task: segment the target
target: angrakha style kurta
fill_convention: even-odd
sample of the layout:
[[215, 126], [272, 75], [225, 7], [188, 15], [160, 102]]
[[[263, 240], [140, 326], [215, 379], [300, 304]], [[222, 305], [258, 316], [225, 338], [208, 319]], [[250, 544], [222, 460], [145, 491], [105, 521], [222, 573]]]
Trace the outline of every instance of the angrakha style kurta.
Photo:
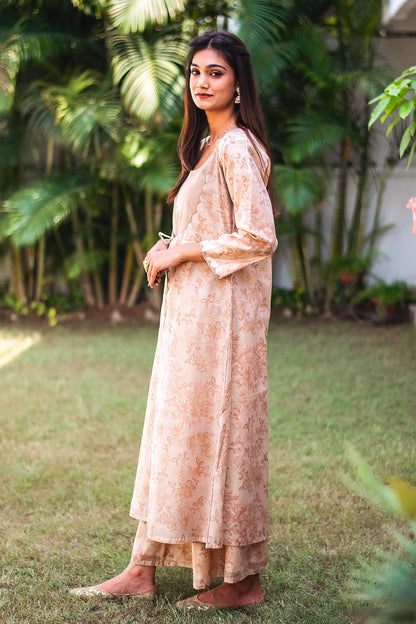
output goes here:
[[219, 140], [214, 151], [202, 165], [191, 172], [177, 195], [174, 206], [172, 245], [199, 241], [205, 262], [186, 262], [168, 271], [162, 308], [159, 335], [151, 381], [135, 486], [130, 514], [141, 521], [133, 550], [133, 562], [148, 565], [181, 565], [194, 568], [194, 587], [206, 587], [214, 576], [223, 576], [226, 582], [236, 582], [267, 567], [267, 518], [268, 504], [266, 339], [270, 310], [271, 280], [271, 256], [277, 246], [272, 208], [266, 187], [269, 171], [269, 159], [261, 145], [246, 130], [234, 129]]

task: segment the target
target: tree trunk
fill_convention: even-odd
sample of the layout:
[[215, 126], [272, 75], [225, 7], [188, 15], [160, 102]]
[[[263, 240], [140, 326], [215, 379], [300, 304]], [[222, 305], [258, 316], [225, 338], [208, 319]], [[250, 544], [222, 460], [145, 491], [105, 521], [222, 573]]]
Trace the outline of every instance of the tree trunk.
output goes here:
[[[92, 272], [92, 277], [94, 288], [96, 302], [98, 308], [103, 308], [104, 304], [104, 298], [101, 280], [99, 272], [95, 267]], [[86, 215], [86, 221], [88, 234], [87, 239], [88, 251], [93, 252], [94, 250], [94, 242], [92, 234], [92, 219], [91, 212], [88, 205], [85, 203], [84, 207]]]
[[331, 250], [331, 258], [343, 255], [343, 250], [345, 227], [346, 204], [347, 198], [347, 184], [348, 172], [347, 159], [350, 143], [349, 136], [343, 142], [341, 148], [339, 178], [338, 183], [337, 204], [334, 217]]
[[37, 253], [36, 279], [35, 301], [40, 301], [42, 294], [44, 277], [45, 259], [45, 234], [42, 234], [38, 240]]
[[365, 134], [360, 156], [359, 179], [353, 217], [351, 223], [348, 240], [348, 253], [351, 255], [358, 255], [360, 243], [363, 235], [363, 218], [366, 212], [366, 205], [367, 199], [366, 195], [369, 161], [370, 131], [368, 127], [370, 116], [369, 104], [365, 105], [365, 113], [363, 123], [363, 129]]
[[385, 165], [379, 177], [379, 185], [377, 191], [377, 195], [376, 204], [372, 227], [369, 234], [368, 243], [368, 254], [371, 258], [374, 252], [376, 240], [380, 233], [380, 219], [382, 206], [385, 190], [387, 185], [388, 173], [389, 165]]
[[130, 284], [132, 270], [133, 268], [134, 252], [132, 244], [128, 244], [126, 251], [126, 256], [124, 266], [123, 276], [120, 290], [119, 301], [119, 305], [125, 305], [127, 297], [129, 284]]
[[116, 305], [117, 299], [117, 255], [118, 221], [118, 189], [116, 185], [114, 185], [113, 189], [111, 209], [112, 207], [111, 218], [110, 243], [109, 277], [109, 282], [108, 286], [109, 290], [108, 298], [109, 304], [113, 306]]
[[28, 298], [31, 299], [35, 298], [35, 280], [34, 276], [35, 258], [35, 248], [33, 244], [24, 248], [26, 259], [26, 264], [28, 273], [27, 282], [27, 290]]
[[137, 270], [136, 274], [135, 279], [129, 296], [127, 302], [127, 307], [133, 307], [137, 301], [137, 300], [143, 280], [144, 276], [144, 271]]
[[25, 287], [24, 277], [23, 272], [23, 266], [21, 252], [19, 248], [12, 244], [12, 268], [11, 266], [12, 277], [10, 281], [10, 289], [11, 293], [16, 295], [21, 302], [25, 304], [27, 303], [27, 297]]
[[140, 270], [144, 273], [143, 261], [145, 256], [140, 244], [138, 237], [138, 229], [136, 221], [134, 215], [130, 196], [127, 193], [125, 196], [125, 208], [131, 232], [133, 237], [132, 244], [136, 259], [139, 270]]
[[318, 205], [316, 209], [315, 218], [315, 230], [316, 234], [315, 239], [315, 269], [313, 282], [315, 286], [315, 292], [313, 296], [313, 302], [315, 306], [320, 304], [320, 294], [323, 289], [323, 268], [322, 245], [323, 238], [322, 233], [322, 214], [321, 205]]
[[[88, 307], [92, 307], [96, 304], [89, 276], [85, 271], [86, 270], [81, 270], [81, 286], [85, 299], [85, 301]], [[76, 251], [81, 258], [85, 253], [84, 247], [81, 235], [79, 229], [79, 224], [77, 208], [75, 208], [71, 213], [72, 221], [74, 232], [74, 238]]]

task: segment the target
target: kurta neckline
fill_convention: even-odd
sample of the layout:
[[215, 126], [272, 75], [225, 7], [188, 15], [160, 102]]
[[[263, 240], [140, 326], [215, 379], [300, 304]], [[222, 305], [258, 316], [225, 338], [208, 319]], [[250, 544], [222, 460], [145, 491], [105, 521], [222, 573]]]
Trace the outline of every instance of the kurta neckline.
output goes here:
[[232, 129], [224, 135], [221, 139], [217, 141], [217, 146], [216, 144], [215, 148], [205, 161], [199, 167], [192, 169], [189, 173], [197, 172], [205, 166], [207, 162], [209, 162], [214, 155], [217, 151], [221, 140], [226, 137], [231, 133], [236, 131], [237, 130], [242, 130], [242, 128], [238, 127]]

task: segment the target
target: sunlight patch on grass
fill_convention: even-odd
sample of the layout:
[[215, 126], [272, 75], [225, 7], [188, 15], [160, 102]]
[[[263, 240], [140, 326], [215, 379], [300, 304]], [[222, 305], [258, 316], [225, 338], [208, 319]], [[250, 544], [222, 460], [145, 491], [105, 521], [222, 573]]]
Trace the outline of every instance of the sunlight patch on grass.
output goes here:
[[14, 360], [25, 351], [30, 348], [41, 340], [41, 335], [38, 333], [27, 335], [11, 335], [0, 332], [0, 369]]

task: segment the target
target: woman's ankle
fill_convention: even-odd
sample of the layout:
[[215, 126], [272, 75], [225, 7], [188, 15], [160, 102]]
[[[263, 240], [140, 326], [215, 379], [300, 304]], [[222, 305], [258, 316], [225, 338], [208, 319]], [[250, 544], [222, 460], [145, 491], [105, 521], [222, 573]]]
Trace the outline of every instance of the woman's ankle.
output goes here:
[[155, 570], [156, 570], [155, 566], [146, 566], [135, 564], [134, 561], [131, 561], [125, 570], [131, 577], [144, 579], [151, 580], [154, 584], [155, 578]]

